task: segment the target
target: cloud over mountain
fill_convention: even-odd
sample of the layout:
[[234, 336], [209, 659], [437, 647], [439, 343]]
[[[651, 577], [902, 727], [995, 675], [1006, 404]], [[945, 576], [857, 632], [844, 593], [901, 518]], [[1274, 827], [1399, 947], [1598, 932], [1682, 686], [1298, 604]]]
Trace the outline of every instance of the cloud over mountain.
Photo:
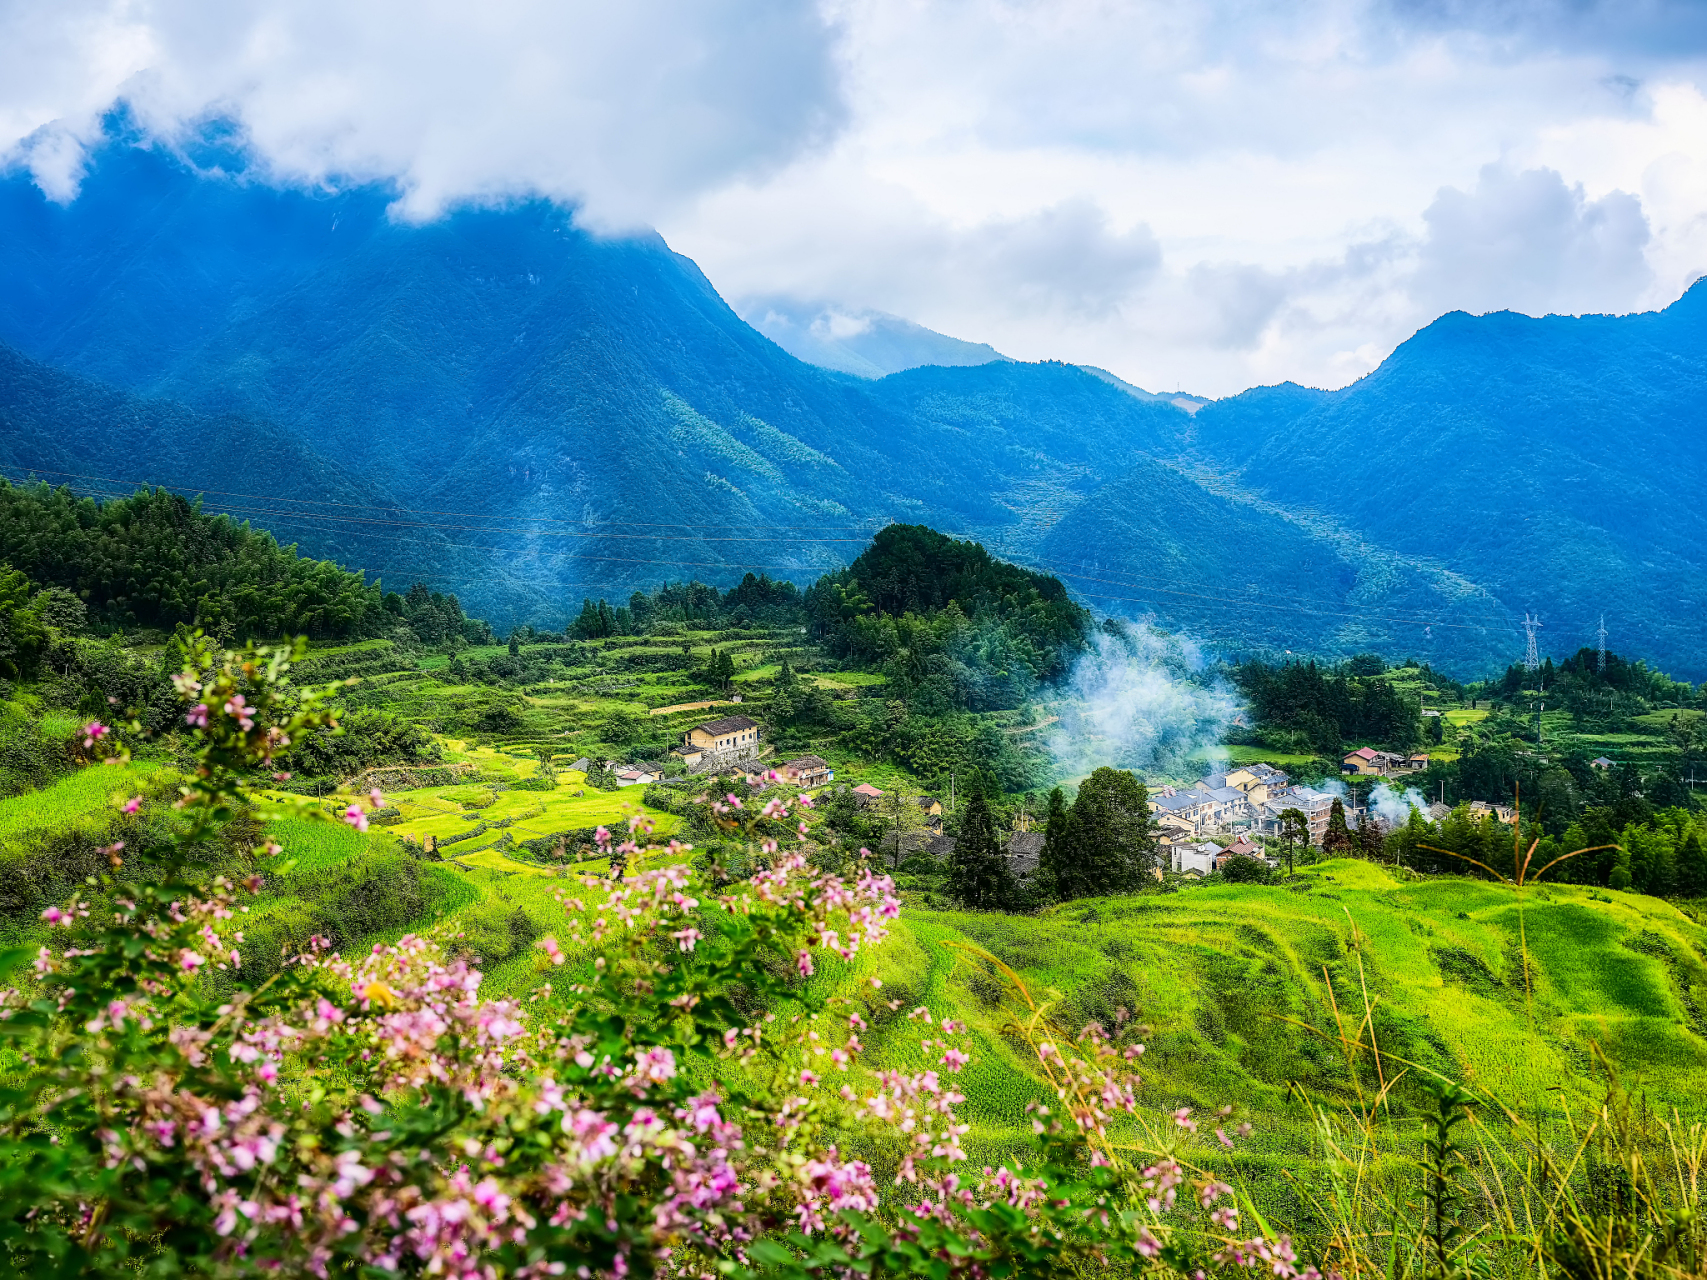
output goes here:
[[1023, 358], [1062, 358], [1108, 368], [1130, 381], [1220, 394], [1279, 379], [1343, 386], [1444, 309], [1625, 310], [1665, 306], [1707, 267], [1707, 16], [1691, 0], [1208, 0], [1188, 5], [1156, 0], [670, 0], [595, 6], [587, 0], [366, 0], [18, 0], [0, 8], [0, 167], [24, 165], [54, 198], [69, 199], [116, 104], [130, 127], [191, 151], [210, 129], [226, 131], [251, 171], [291, 185], [382, 180], [397, 189], [396, 215], [421, 221], [456, 205], [538, 195], [575, 207], [580, 224], [606, 232], [652, 224], [732, 298], [894, 315]]
[[169, 139], [200, 128], [210, 117], [229, 117], [278, 178], [311, 183], [332, 179], [395, 179], [406, 215], [426, 218], [459, 199], [538, 193], [578, 205], [592, 224], [646, 225], [697, 192], [785, 163], [832, 132], [843, 113], [833, 56], [834, 30], [813, 4], [780, 0], [629, 0], [617, 5], [573, 0], [489, 0], [476, 4], [312, 1], [248, 4], [164, 0], [145, 6], [102, 0], [8, 6], [0, 25], [0, 147], [30, 167], [46, 190], [63, 200], [75, 193], [86, 151], [101, 133], [103, 115], [121, 99], [145, 128]]

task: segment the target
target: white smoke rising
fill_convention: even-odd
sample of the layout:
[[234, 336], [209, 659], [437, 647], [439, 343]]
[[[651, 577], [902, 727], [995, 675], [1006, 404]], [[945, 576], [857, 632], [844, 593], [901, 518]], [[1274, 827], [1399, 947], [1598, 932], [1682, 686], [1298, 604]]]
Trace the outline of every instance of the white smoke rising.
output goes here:
[[1390, 830], [1407, 824], [1413, 807], [1427, 815], [1428, 801], [1415, 787], [1407, 788], [1402, 791], [1386, 786], [1376, 787], [1369, 796], [1368, 805], [1371, 812]]
[[1218, 677], [1205, 678], [1202, 653], [1190, 638], [1165, 634], [1146, 624], [1121, 629], [1121, 634], [1096, 633], [1093, 647], [1077, 660], [1064, 686], [1064, 696], [1057, 710], [1060, 719], [1048, 746], [1064, 775], [1081, 775], [1103, 765], [1147, 771], [1178, 772], [1192, 753], [1217, 749], [1226, 728], [1242, 710], [1237, 693]]

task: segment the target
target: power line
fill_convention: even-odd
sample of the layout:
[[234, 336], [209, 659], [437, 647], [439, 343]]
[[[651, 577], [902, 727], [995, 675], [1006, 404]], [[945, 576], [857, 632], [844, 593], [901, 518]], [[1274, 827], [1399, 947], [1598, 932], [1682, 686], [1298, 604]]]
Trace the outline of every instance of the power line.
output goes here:
[[[1087, 581], [1131, 590], [1194, 599], [1244, 608], [1256, 608], [1366, 621], [1379, 621], [1408, 626], [1436, 625], [1485, 632], [1489, 630], [1486, 625], [1434, 622], [1421, 617], [1377, 614], [1370, 612], [1321, 609], [1298, 604], [1278, 604], [1244, 598], [1225, 597], [1097, 577], [1058, 566], [1047, 561], [1037, 561], [1040, 567], [1076, 581]], [[1136, 603], [1147, 603], [1143, 600], [1119, 596], [1098, 595], [1081, 589], [1081, 593], [1090, 598], [1124, 600]]]

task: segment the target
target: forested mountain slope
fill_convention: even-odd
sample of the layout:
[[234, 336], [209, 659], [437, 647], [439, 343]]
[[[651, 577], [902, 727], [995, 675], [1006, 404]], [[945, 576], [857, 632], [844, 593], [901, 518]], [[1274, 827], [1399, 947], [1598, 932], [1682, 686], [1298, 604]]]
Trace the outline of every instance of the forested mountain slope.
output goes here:
[[1340, 392], [1323, 393], [1290, 386], [1259, 388], [1208, 406], [1195, 415], [1195, 449], [1276, 504], [1319, 511], [1404, 555], [1435, 560], [1481, 582], [1512, 610], [1540, 613], [1549, 647], [1563, 653], [1592, 642], [1601, 613], [1620, 642], [1640, 647], [1680, 674], [1706, 675], [1700, 620], [1707, 605], [1707, 516], [1695, 496], [1707, 469], [1707, 283], [1700, 283], [1664, 311], [1621, 317], [1444, 316], [1406, 342], [1372, 374]]
[[[1636, 584], [1633, 546], [1651, 534], [1661, 578], [1696, 600], [1689, 517], [1665, 528], [1664, 477], [1699, 474], [1671, 441], [1692, 394], [1688, 358], [1670, 337], [1678, 368], [1644, 357], [1621, 382], [1608, 373], [1587, 403], [1614, 415], [1638, 511], [1596, 523], [1609, 482], [1581, 463], [1550, 472], [1541, 446], [1506, 448], [1516, 410], [1540, 414], [1631, 354], [1613, 341], [1624, 322], [1447, 318], [1346, 393], [1267, 388], [1191, 413], [1090, 371], [1055, 363], [916, 368], [871, 382], [804, 365], [739, 319], [694, 265], [653, 236], [599, 240], [577, 229], [568, 211], [538, 203], [459, 211], [423, 227], [391, 220], [383, 188], [282, 192], [243, 174], [231, 155], [183, 157], [116, 141], [100, 155], [76, 201], [51, 205], [21, 174], [0, 182], [0, 339], [40, 364], [0, 359], [0, 401], [14, 406], [1, 460], [15, 478], [34, 468], [201, 488], [289, 500], [239, 505], [281, 537], [396, 581], [423, 578], [495, 621], [560, 625], [586, 595], [615, 597], [668, 578], [732, 582], [749, 569], [804, 583], [849, 560], [883, 521], [928, 523], [1059, 575], [1094, 605], [1186, 626], [1224, 649], [1411, 650], [1444, 667], [1479, 668], [1521, 642], [1513, 618]], [[1592, 458], [1598, 408], [1572, 416], [1575, 458]], [[1671, 664], [1688, 648], [1653, 634], [1641, 643]], [[1483, 342], [1512, 327], [1523, 340]], [[78, 377], [51, 394], [43, 379]]]

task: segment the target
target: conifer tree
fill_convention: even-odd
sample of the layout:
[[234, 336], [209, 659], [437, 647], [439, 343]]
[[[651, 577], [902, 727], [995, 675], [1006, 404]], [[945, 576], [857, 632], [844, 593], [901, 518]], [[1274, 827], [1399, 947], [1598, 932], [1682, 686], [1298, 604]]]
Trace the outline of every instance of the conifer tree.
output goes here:
[[1348, 827], [1343, 802], [1337, 796], [1332, 803], [1327, 830], [1322, 843], [1323, 851], [1331, 856], [1348, 854], [1354, 851], [1354, 840]]
[[1061, 900], [1128, 891], [1136, 888], [1154, 861], [1154, 841], [1146, 788], [1132, 773], [1101, 766], [1081, 784], [1073, 805], [1057, 819], [1056, 798], [1052, 793], [1045, 848], [1054, 895]]
[[1036, 882], [1037, 892], [1047, 900], [1064, 899], [1059, 888], [1064, 869], [1062, 860], [1065, 850], [1069, 810], [1062, 789], [1056, 786], [1049, 794], [1043, 828], [1045, 839], [1039, 858]]
[[994, 820], [982, 787], [974, 787], [961, 819], [960, 828], [949, 864], [949, 891], [958, 902], [971, 909], [994, 910], [1004, 908], [1012, 901], [1014, 888], [1010, 869], [997, 840]]
[[1357, 839], [1360, 855], [1373, 861], [1379, 861], [1383, 855], [1386, 831], [1383, 823], [1372, 814], [1366, 814], [1357, 832]]
[[1680, 896], [1691, 898], [1707, 896], [1707, 853], [1698, 834], [1692, 829], [1677, 852], [1677, 888]]
[[1309, 840], [1309, 826], [1307, 817], [1302, 811], [1294, 807], [1289, 807], [1280, 814], [1280, 833], [1286, 852], [1288, 876], [1293, 873], [1293, 861], [1295, 848], [1300, 845], [1308, 846]]

